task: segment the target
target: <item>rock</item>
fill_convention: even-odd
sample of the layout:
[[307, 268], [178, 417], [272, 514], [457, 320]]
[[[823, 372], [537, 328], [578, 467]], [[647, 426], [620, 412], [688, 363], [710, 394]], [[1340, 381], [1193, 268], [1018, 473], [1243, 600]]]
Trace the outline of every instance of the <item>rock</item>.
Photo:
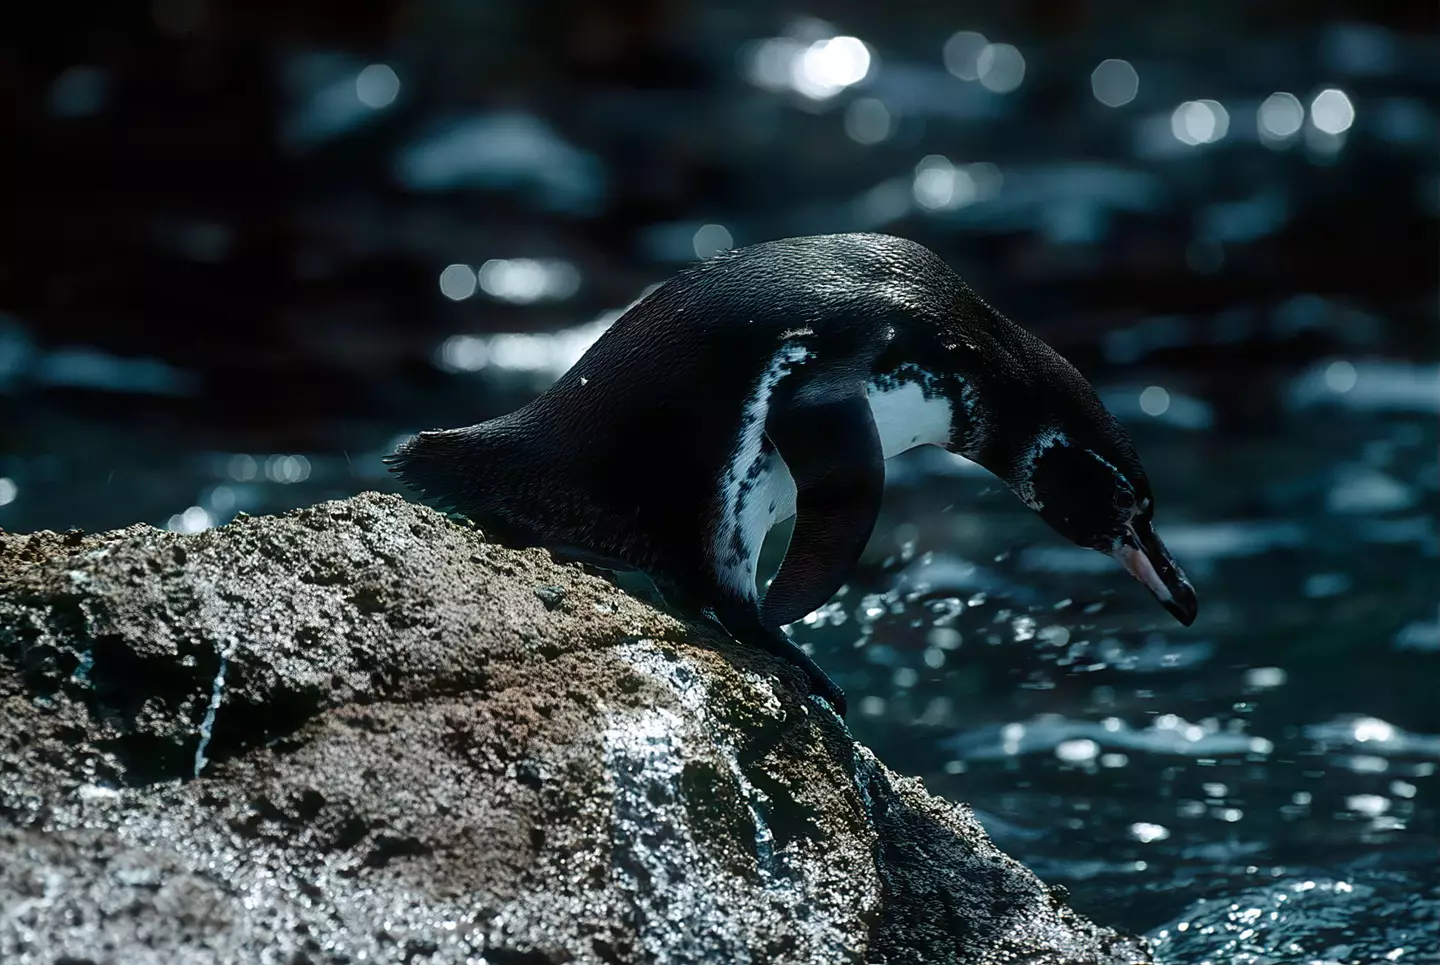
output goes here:
[[562, 586], [545, 585], [534, 588], [535, 595], [545, 604], [548, 609], [554, 609], [562, 603], [566, 592]]
[[577, 566], [487, 543], [479, 532], [394, 497], [368, 495], [187, 536], [139, 526], [101, 535], [0, 535], [0, 962], [11, 963], [397, 962], [580, 963], [796, 962], [1123, 963], [1150, 961], [1144, 944], [1091, 924], [991, 843], [967, 808], [946, 803], [884, 768], [827, 709], [800, 696], [803, 680], [787, 666], [658, 612]]

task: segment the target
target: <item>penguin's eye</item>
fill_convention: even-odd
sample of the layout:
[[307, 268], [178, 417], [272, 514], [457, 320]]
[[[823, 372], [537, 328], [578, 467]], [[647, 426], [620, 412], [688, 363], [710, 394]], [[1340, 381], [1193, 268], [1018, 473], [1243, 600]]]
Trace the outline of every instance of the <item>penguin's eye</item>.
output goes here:
[[1136, 501], [1134, 493], [1126, 489], [1121, 489], [1116, 491], [1114, 498], [1114, 504], [1117, 509], [1123, 511], [1128, 511], [1134, 508]]

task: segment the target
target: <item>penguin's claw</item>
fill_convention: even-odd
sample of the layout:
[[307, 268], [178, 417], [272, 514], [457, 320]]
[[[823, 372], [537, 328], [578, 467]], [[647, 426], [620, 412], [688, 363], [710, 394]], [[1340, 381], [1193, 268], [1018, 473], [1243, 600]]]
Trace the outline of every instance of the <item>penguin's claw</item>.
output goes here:
[[791, 658], [792, 663], [805, 672], [810, 684], [809, 695], [824, 701], [835, 714], [843, 721], [847, 715], [848, 701], [844, 690], [836, 684], [825, 671], [797, 646], [794, 651], [800, 656]]
[[848, 702], [845, 692], [826, 677], [823, 684], [817, 681], [812, 681], [811, 694], [826, 702], [834, 713], [843, 721], [846, 717], [848, 709]]
[[846, 717], [848, 703], [845, 693], [815, 661], [811, 656], [780, 630], [776, 628], [769, 640], [770, 645], [766, 647], [769, 651], [804, 672], [810, 683], [809, 693], [826, 701], [842, 720]]

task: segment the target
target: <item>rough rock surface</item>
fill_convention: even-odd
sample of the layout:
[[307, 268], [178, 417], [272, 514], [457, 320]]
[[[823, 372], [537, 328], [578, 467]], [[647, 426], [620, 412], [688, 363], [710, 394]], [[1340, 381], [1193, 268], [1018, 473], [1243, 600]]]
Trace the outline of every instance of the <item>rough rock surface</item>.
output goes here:
[[103, 535], [0, 535], [0, 960], [6, 963], [401, 962], [575, 963], [788, 962], [1130, 963], [1150, 960], [1144, 945], [1089, 923], [990, 842], [967, 809], [942, 802], [879, 764], [826, 709], [799, 696], [797, 674], [765, 657], [687, 626], [544, 552], [490, 545], [478, 531], [396, 498], [370, 495], [188, 536], [138, 526]]

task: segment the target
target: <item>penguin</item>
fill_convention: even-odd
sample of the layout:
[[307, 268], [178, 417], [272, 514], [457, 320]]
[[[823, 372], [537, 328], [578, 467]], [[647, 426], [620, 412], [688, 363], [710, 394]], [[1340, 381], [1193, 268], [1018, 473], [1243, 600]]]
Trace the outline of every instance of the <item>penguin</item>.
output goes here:
[[[866, 233], [791, 238], [735, 249], [690, 266], [629, 308], [549, 390], [517, 411], [469, 427], [421, 432], [386, 458], [390, 469], [422, 496], [469, 517], [504, 542], [545, 547], [577, 561], [647, 574], [667, 604], [800, 667], [816, 694], [845, 716], [845, 693], [782, 629], [822, 605], [845, 583], [859, 559], [879, 514], [887, 458], [921, 445], [940, 446], [988, 469], [1065, 539], [1113, 557], [1187, 627], [1197, 617], [1197, 595], [1153, 529], [1156, 500], [1131, 440], [1082, 375], [1047, 344], [988, 305], [927, 247], [899, 237]], [[782, 563], [765, 592], [757, 586], [757, 561], [768, 530], [792, 516], [796, 519]]]

